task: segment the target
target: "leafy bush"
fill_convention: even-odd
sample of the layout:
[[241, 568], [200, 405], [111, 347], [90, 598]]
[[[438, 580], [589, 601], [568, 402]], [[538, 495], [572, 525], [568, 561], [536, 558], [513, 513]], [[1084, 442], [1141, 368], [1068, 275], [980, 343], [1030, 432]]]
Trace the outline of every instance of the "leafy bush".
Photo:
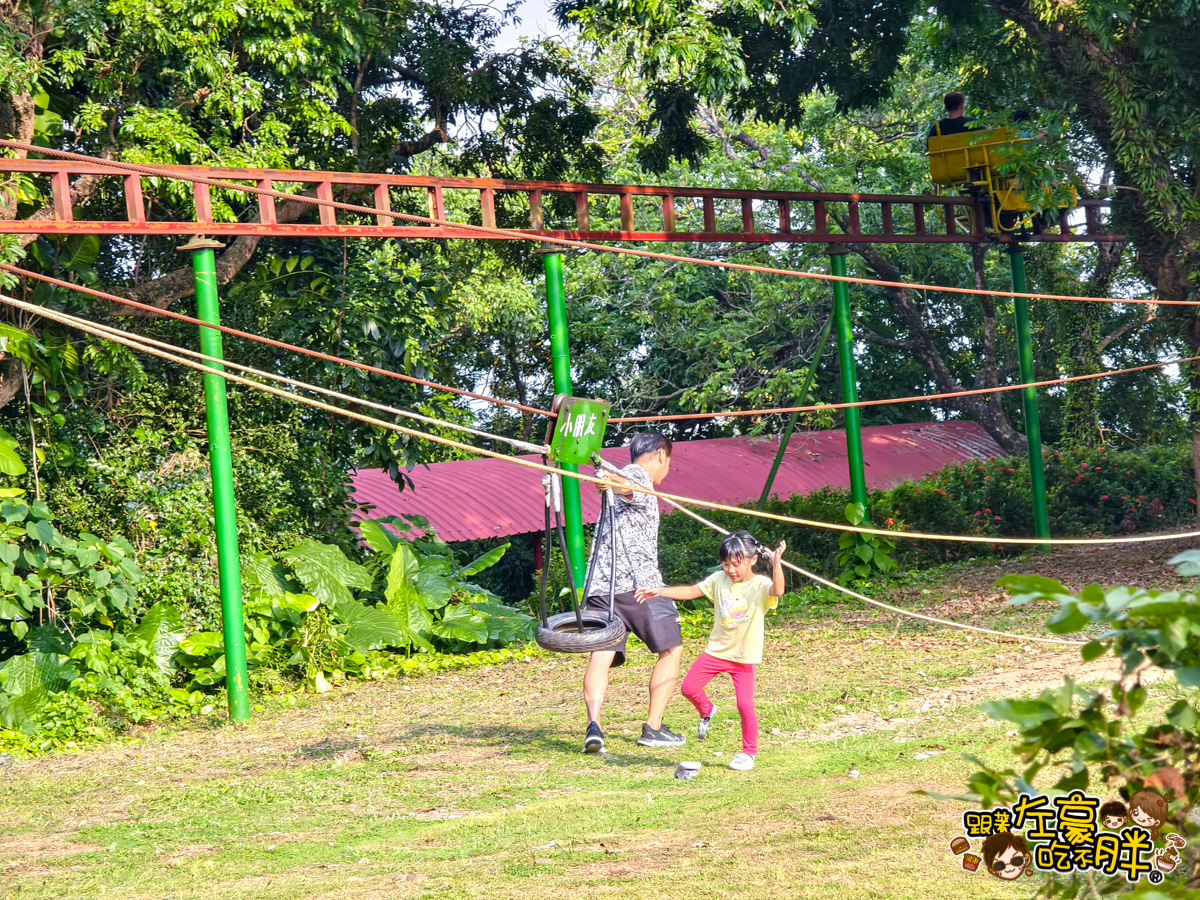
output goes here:
[[75, 630], [101, 624], [110, 628], [135, 613], [136, 589], [144, 578], [134, 559], [135, 549], [121, 536], [107, 542], [86, 532], [71, 540], [52, 525], [53, 514], [44, 502], [25, 503], [21, 489], [0, 487], [0, 595], [0, 621], [8, 623], [8, 630], [18, 643], [26, 636], [35, 617], [53, 625], [61, 618]]
[[[413, 516], [410, 522], [390, 518], [359, 522], [362, 538], [374, 552], [365, 566], [350, 561], [339, 547], [308, 540], [281, 554], [278, 561], [265, 552], [250, 556], [245, 562], [244, 579], [250, 587], [246, 603], [247, 658], [253, 680], [274, 682], [277, 675], [300, 677], [307, 688], [321, 692], [329, 689], [329, 677], [363, 673], [371, 651], [393, 649], [433, 653], [439, 648], [456, 653], [531, 640], [535, 620], [502, 603], [493, 595], [466, 580], [502, 559], [507, 545], [493, 549], [472, 562], [458, 566], [448, 545], [439, 540], [426, 519]], [[178, 648], [196, 687], [209, 687], [221, 683], [225, 677], [223, 636], [216, 632], [200, 632], [186, 637]], [[415, 526], [425, 532], [422, 538], [408, 541], [386, 525], [405, 531]], [[356, 598], [350, 588], [363, 592]]]
[[[868, 578], [873, 574], [887, 575], [898, 568], [891, 555], [896, 545], [889, 539], [877, 535], [842, 532], [838, 539], [839, 551], [836, 564], [841, 568], [837, 579], [843, 584]], [[865, 509], [861, 503], [854, 502], [846, 505], [844, 512], [845, 519], [850, 525], [859, 526], [865, 521]]]
[[[144, 722], [193, 714], [225, 680], [224, 638], [220, 631], [191, 632], [176, 604], [159, 600], [131, 627], [132, 584], [142, 579], [126, 541], [105, 543], [89, 536], [71, 542], [51, 527], [45, 504], [24, 505], [10, 498], [0, 504], [0, 535], [21, 543], [0, 543], [1, 580], [12, 636], [25, 650], [0, 663], [0, 743], [36, 751], [99, 737]], [[345, 675], [372, 677], [451, 668], [441, 649], [481, 664], [507, 644], [531, 640], [535, 621], [468, 580], [502, 559], [506, 546], [497, 547], [462, 566], [423, 518], [361, 521], [362, 538], [373, 551], [364, 565], [351, 561], [339, 547], [306, 539], [275, 557], [262, 551], [244, 557], [246, 653], [252, 680], [259, 689], [274, 690], [291, 683], [320, 693]], [[30, 627], [26, 621], [47, 585], [57, 589], [71, 617], [78, 627], [67, 631], [50, 624]], [[116, 620], [128, 628], [124, 631], [98, 627]], [[424, 532], [419, 539], [400, 537], [414, 527]]]
[[[1011, 804], [1022, 793], [1064, 794], [1076, 790], [1109, 796], [1118, 792], [1127, 798], [1144, 788], [1159, 791], [1169, 802], [1166, 826], [1192, 843], [1200, 830], [1190, 814], [1200, 797], [1200, 773], [1194, 764], [1194, 749], [1200, 739], [1200, 714], [1194, 702], [1200, 683], [1200, 600], [1193, 592], [1153, 591], [1128, 587], [1102, 588], [1093, 584], [1076, 595], [1058, 582], [1038, 576], [1011, 575], [997, 583], [1014, 593], [1011, 603], [1052, 602], [1059, 607], [1046, 626], [1058, 635], [1085, 632], [1098, 635], [1081, 647], [1081, 658], [1088, 662], [1110, 653], [1121, 661], [1121, 676], [1105, 691], [1078, 688], [1068, 677], [1058, 689], [1044, 691], [1037, 699], [1007, 699], [984, 704], [984, 710], [994, 719], [1014, 723], [1021, 737], [1013, 752], [1021, 757], [1021, 769], [981, 766], [969, 779], [970, 799], [987, 807]], [[1083, 893], [1115, 894], [1129, 891], [1129, 882], [1122, 876], [1095, 879], [1098, 885], [1088, 885], [1080, 874], [1054, 875], [1044, 889], [1049, 896], [1081, 897]], [[1148, 695], [1141, 678], [1147, 667], [1157, 667], [1168, 673], [1171, 681], [1163, 690], [1173, 702], [1160, 709], [1147, 707]], [[1179, 865], [1158, 888], [1167, 896], [1180, 895], [1193, 868]], [[1200, 575], [1200, 551], [1192, 550], [1173, 558], [1182, 575]], [[1042, 773], [1059, 772], [1045, 788], [1033, 788]]]

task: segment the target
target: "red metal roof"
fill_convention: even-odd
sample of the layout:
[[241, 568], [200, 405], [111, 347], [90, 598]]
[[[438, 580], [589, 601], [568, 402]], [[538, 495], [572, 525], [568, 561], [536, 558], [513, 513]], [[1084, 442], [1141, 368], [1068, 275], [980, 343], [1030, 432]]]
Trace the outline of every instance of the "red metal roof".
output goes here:
[[[429, 519], [440, 537], [450, 542], [540, 531], [544, 525], [541, 473], [492, 458], [435, 463], [410, 473], [417, 489], [400, 491], [383, 470], [361, 470], [352, 477], [357, 502], [375, 507], [367, 515], [422, 515]], [[1005, 455], [999, 445], [972, 421], [867, 427], [862, 432], [867, 487], [885, 490], [907, 479], [916, 479], [958, 460]], [[664, 492], [732, 505], [758, 500], [777, 450], [777, 442], [771, 438], [735, 437], [674, 443], [671, 472], [660, 487]], [[772, 488], [774, 497], [809, 493], [826, 486], [848, 487], [849, 480], [844, 431], [832, 430], [794, 434]], [[599, 494], [586, 483], [581, 490], [584, 521], [595, 521], [599, 512]], [[603, 458], [621, 467], [630, 461], [626, 448], [604, 449]]]

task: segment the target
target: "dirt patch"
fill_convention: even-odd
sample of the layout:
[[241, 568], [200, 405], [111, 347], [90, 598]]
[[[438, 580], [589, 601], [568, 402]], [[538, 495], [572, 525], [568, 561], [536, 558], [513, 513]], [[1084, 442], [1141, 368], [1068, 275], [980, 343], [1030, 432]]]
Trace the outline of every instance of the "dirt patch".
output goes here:
[[[997, 655], [997, 665], [959, 680], [959, 684], [940, 688], [918, 688], [918, 696], [906, 700], [906, 705], [919, 713], [961, 706], [972, 706], [986, 700], [1021, 695], [1030, 695], [1059, 687], [1068, 675], [1078, 684], [1109, 684], [1121, 677], [1121, 662], [1110, 657], [1084, 663], [1075, 650], [1029, 657], [1023, 652]], [[927, 716], [884, 717], [867, 709], [840, 715], [809, 730], [800, 730], [784, 736], [809, 741], [833, 741], [878, 731], [904, 731], [914, 728], [927, 720]], [[1145, 669], [1138, 674], [1143, 682], [1155, 682], [1168, 674], [1159, 669]], [[1017, 665], [1004, 665], [1010, 659], [1020, 660]]]
[[652, 874], [657, 867], [652, 865], [647, 865], [647, 860], [640, 860], [601, 861], [581, 864], [573, 866], [566, 870], [568, 874], [581, 880], [586, 881], [641, 878]]
[[3, 845], [4, 858], [21, 857], [43, 860], [82, 853], [99, 851], [100, 847], [79, 843], [70, 842], [64, 834], [44, 834], [23, 838], [5, 838]]
[[189, 858], [210, 854], [216, 852], [216, 848], [210, 845], [191, 845], [178, 848], [174, 851], [165, 859], [165, 863], [170, 867], [175, 867], [181, 864]]

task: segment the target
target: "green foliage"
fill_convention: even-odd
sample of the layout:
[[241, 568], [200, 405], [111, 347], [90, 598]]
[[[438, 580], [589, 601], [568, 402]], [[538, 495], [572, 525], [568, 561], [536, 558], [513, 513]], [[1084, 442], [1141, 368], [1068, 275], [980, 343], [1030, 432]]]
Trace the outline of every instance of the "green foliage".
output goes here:
[[[191, 631], [178, 606], [166, 600], [155, 602], [134, 626], [132, 582], [141, 578], [127, 541], [66, 540], [52, 527], [45, 504], [20, 505], [10, 496], [0, 508], [8, 543], [0, 544], [0, 564], [9, 566], [4, 602], [21, 614], [12, 620], [13, 636], [23, 650], [0, 663], [0, 741], [34, 751], [75, 744], [123, 730], [134, 724], [193, 714], [225, 680], [224, 638], [218, 631]], [[534, 621], [466, 580], [500, 561], [506, 547], [495, 548], [472, 560], [459, 561], [425, 521], [369, 520], [363, 530], [382, 548], [361, 565], [350, 560], [340, 548], [306, 538], [278, 556], [255, 553], [247, 557], [245, 612], [246, 654], [254, 687], [271, 692], [291, 685], [322, 693], [345, 676], [374, 677], [448, 667], [444, 661], [402, 666], [389, 660], [396, 650], [439, 658], [438, 647], [484, 662], [487, 652], [532, 639]], [[33, 609], [48, 613], [51, 607], [34, 603], [40, 596], [22, 567], [27, 557], [38, 561], [37, 578], [71, 603], [72, 631], [46, 626], [30, 627], [26, 620]], [[424, 530], [422, 538], [410, 541], [384, 526], [386, 522]], [[21, 605], [21, 585], [30, 586], [30, 610]]]
[[24, 638], [34, 617], [54, 623], [62, 616], [76, 628], [100, 624], [111, 627], [135, 611], [137, 588], [144, 578], [134, 558], [134, 548], [121, 536], [107, 542], [86, 532], [73, 539], [66, 537], [52, 524], [53, 514], [44, 502], [25, 503], [21, 489], [0, 489], [7, 497], [0, 502], [0, 616], [18, 641]]
[[[246, 602], [247, 656], [253, 681], [277, 683], [277, 677], [299, 677], [310, 690], [327, 691], [330, 677], [364, 673], [370, 654], [385, 649], [434, 653], [439, 646], [456, 653], [479, 647], [497, 647], [532, 638], [534, 621], [462, 579], [499, 561], [504, 548], [496, 549], [465, 565], [456, 565], [450, 547], [438, 539], [426, 520], [415, 523], [425, 532], [421, 540], [404, 540], [385, 525], [389, 520], [364, 520], [364, 533], [378, 549], [365, 566], [351, 562], [339, 548], [307, 539], [281, 555], [282, 566], [262, 556], [254, 562], [255, 584]], [[179, 644], [182, 667], [190, 673], [196, 687], [219, 685], [225, 677], [223, 638], [214, 631], [191, 634]], [[280, 585], [290, 585], [295, 581], [308, 593], [279, 592]], [[364, 592], [355, 598], [350, 586]]]
[[[897, 569], [897, 564], [891, 555], [895, 548], [895, 543], [881, 536], [843, 532], [838, 539], [839, 551], [836, 562], [840, 569], [838, 579], [844, 585], [853, 581], [870, 579], [873, 574], [886, 575]], [[844, 518], [850, 525], [860, 526], [865, 520], [865, 508], [861, 503], [851, 502], [844, 507]]]
[[[1046, 626], [1056, 634], [1084, 633], [1091, 638], [1081, 649], [1082, 660], [1089, 661], [1111, 654], [1120, 661], [1121, 675], [1106, 691], [1078, 688], [1069, 677], [1058, 688], [1044, 691], [1035, 699], [1007, 699], [984, 704], [984, 710], [992, 718], [1013, 723], [1021, 737], [1012, 751], [1021, 758], [1020, 768], [996, 768], [982, 764], [969, 780], [970, 799], [989, 806], [1012, 803], [1021, 792], [1058, 794], [1077, 789], [1107, 796], [1119, 790], [1128, 797], [1144, 788], [1160, 791], [1169, 801], [1168, 826], [1191, 842], [1199, 829], [1189, 813], [1200, 798], [1200, 778], [1191, 760], [1200, 734], [1195, 692], [1200, 686], [1200, 602], [1194, 593], [1090, 585], [1076, 595], [1059, 582], [1039, 576], [1010, 575], [997, 582], [1012, 594], [1011, 604], [1052, 603], [1059, 607]], [[1147, 666], [1166, 670], [1172, 683], [1165, 691], [1174, 698], [1168, 707], [1148, 706], [1143, 676]], [[1056, 876], [1048, 893], [1075, 896], [1084, 888], [1078, 875]], [[1200, 551], [1192, 550], [1171, 559], [1182, 574], [1200, 574]], [[1100, 894], [1117, 894], [1128, 886], [1124, 879], [1101, 879]], [[1169, 894], [1180, 889], [1187, 871], [1170, 873], [1161, 889]]]

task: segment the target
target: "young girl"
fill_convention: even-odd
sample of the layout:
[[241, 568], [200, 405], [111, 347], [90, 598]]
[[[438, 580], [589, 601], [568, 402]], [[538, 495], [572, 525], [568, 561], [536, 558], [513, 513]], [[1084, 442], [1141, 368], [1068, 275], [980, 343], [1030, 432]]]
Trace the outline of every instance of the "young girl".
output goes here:
[[758, 737], [758, 722], [754, 704], [755, 667], [762, 662], [765, 612], [777, 606], [777, 599], [786, 590], [781, 559], [787, 544], [782, 541], [775, 552], [765, 551], [772, 566], [772, 578], [754, 574], [753, 569], [759, 558], [760, 546], [748, 532], [740, 531], [726, 537], [720, 547], [722, 568], [697, 585], [643, 589], [636, 592], [636, 601], [658, 596], [679, 600], [697, 599], [703, 595], [715, 603], [714, 626], [707, 648], [689, 668], [682, 685], [682, 692], [693, 704], [701, 716], [697, 732], [698, 740], [704, 740], [716, 709], [703, 689], [718, 673], [728, 672], [733, 680], [742, 733], [742, 750], [729, 764], [730, 770], [747, 771], [754, 767]]

